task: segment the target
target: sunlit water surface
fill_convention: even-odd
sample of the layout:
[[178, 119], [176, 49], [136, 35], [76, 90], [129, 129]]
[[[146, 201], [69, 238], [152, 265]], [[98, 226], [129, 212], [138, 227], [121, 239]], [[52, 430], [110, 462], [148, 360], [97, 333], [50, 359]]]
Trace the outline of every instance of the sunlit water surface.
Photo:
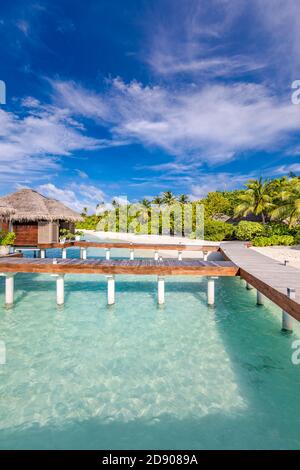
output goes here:
[[[255, 292], [246, 290], [239, 278], [219, 278], [216, 282], [216, 305], [213, 309], [206, 306], [206, 279], [199, 277], [166, 277], [166, 302], [164, 307], [157, 307], [157, 286], [155, 276], [116, 276], [116, 304], [109, 308], [106, 304], [106, 279], [100, 275], [67, 275], [65, 285], [65, 307], [57, 308], [55, 302], [55, 280], [52, 276], [20, 274], [15, 279], [15, 306], [9, 310], [4, 309], [4, 279], [0, 277], [0, 339], [6, 346], [6, 365], [0, 365], [0, 449], [201, 449], [300, 449], [300, 367], [291, 363], [292, 342], [300, 338], [298, 324], [292, 336], [280, 333], [280, 310], [269, 302], [263, 307], [255, 306]], [[48, 256], [58, 256], [57, 252], [48, 252]], [[90, 251], [91, 256], [100, 253]]]

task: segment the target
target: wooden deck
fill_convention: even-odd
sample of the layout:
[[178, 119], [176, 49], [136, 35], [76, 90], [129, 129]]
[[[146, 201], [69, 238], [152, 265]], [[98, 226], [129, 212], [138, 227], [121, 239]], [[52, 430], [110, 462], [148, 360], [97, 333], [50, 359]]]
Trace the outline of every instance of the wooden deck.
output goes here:
[[2, 258], [0, 261], [0, 272], [7, 273], [39, 273], [62, 274], [111, 274], [168, 275], [227, 276], [236, 276], [238, 273], [238, 267], [231, 262], [227, 261], [215, 261], [185, 260], [181, 261], [175, 260], [165, 260], [161, 261], [149, 260], [107, 260], [89, 259], [85, 260], [73, 259], [58, 259], [57, 264], [53, 264], [53, 259], [12, 258]]
[[[286, 266], [245, 246], [245, 243], [233, 242], [221, 243], [220, 249], [226, 259], [231, 261], [240, 268], [240, 276], [264, 295], [300, 322], [300, 270], [288, 265]], [[287, 288], [291, 288], [296, 290], [296, 300], [290, 299], [287, 295]]]
[[114, 248], [121, 249], [145, 250], [160, 251], [167, 251], [171, 250], [180, 251], [192, 251], [215, 252], [219, 251], [219, 245], [202, 245], [170, 244], [137, 243], [119, 242], [114, 243], [114, 242], [107, 243], [105, 242], [88, 242], [82, 241], [78, 242], [74, 241], [74, 242], [59, 243], [47, 244], [38, 244], [36, 248], [42, 249], [61, 248], [59, 249], [68, 248], [72, 248], [76, 247], [81, 248], [91, 248], [110, 249]]

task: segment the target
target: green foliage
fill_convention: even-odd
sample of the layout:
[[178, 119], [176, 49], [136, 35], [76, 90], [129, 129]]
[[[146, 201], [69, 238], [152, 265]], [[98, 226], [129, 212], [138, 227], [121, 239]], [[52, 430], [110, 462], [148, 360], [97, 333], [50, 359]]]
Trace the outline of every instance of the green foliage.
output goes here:
[[70, 241], [75, 239], [75, 235], [67, 229], [60, 229], [60, 240], [65, 239]]
[[290, 246], [294, 244], [295, 240], [293, 236], [289, 235], [274, 235], [270, 237], [256, 237], [252, 242], [253, 246], [259, 247], [272, 246], [282, 245], [286, 246]]
[[273, 209], [271, 213], [272, 219], [284, 221], [288, 221], [290, 228], [297, 225], [299, 221], [300, 217], [300, 179], [296, 177], [291, 179], [285, 184], [283, 189], [274, 197], [274, 202]]
[[205, 210], [205, 215], [210, 217], [220, 215], [227, 214], [225, 215], [230, 215], [231, 209], [231, 205], [229, 200], [220, 192], [212, 192], [208, 193], [207, 197], [200, 202], [204, 204]]
[[89, 215], [91, 216], [84, 216], [84, 221], [76, 223], [76, 229], [83, 230], [96, 230], [97, 226], [101, 219], [101, 216], [93, 215]]
[[235, 209], [235, 215], [245, 217], [250, 214], [261, 215], [262, 223], [265, 224], [266, 218], [266, 214], [271, 210], [272, 206], [272, 198], [270, 194], [270, 182], [267, 180], [263, 181], [261, 177], [259, 180], [250, 179], [246, 185], [247, 188], [245, 192], [239, 197], [240, 203]]
[[205, 219], [204, 232], [204, 238], [207, 240], [214, 241], [218, 241], [227, 240], [231, 239], [234, 232], [234, 226], [230, 224], [224, 222], [216, 221], [211, 219], [207, 219], [206, 221]]
[[17, 235], [13, 232], [0, 231], [0, 245], [3, 246], [9, 246], [14, 244], [16, 236]]
[[264, 234], [269, 237], [273, 236], [274, 235], [293, 235], [293, 232], [286, 224], [278, 222], [269, 222], [265, 227], [265, 232]]
[[244, 221], [240, 221], [235, 231], [235, 235], [237, 239], [242, 240], [252, 240], [256, 237], [260, 235], [264, 235], [265, 231], [264, 226], [260, 223], [256, 222]]

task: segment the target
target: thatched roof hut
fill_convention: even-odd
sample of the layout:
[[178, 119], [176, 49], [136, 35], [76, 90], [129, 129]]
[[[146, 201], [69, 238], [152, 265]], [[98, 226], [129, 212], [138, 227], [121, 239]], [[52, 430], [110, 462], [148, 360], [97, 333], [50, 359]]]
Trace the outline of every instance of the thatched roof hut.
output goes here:
[[56, 220], [60, 220], [73, 223], [82, 220], [82, 217], [77, 213], [60, 202], [56, 200], [48, 198], [31, 189], [22, 189], [16, 192], [0, 198], [0, 211], [2, 206], [12, 208], [12, 212], [9, 219], [13, 222], [46, 221], [51, 222]]
[[76, 212], [55, 199], [48, 198], [31, 189], [22, 189], [14, 193], [12, 193], [0, 198], [0, 218], [2, 209], [2, 213], [5, 214], [10, 223], [5, 225], [16, 233], [16, 237], [15, 246], [36, 246], [39, 244], [44, 244], [57, 243], [59, 238], [60, 229], [64, 228], [74, 233], [75, 223], [84, 219]]
[[0, 202], [0, 219], [6, 219], [10, 217], [15, 212], [13, 208], [7, 204], [1, 201]]

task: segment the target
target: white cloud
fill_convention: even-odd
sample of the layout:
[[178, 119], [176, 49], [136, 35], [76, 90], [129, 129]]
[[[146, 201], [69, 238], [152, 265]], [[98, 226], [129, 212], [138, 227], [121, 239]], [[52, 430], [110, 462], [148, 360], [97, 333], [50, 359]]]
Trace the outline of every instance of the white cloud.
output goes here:
[[197, 180], [197, 185], [192, 185], [191, 190], [190, 198], [193, 200], [199, 199], [205, 197], [209, 192], [216, 191], [225, 191], [234, 189], [241, 188], [246, 181], [251, 178], [256, 176], [253, 174], [241, 175], [232, 173], [220, 172], [221, 173], [208, 174], [200, 176]]
[[23, 102], [23, 114], [12, 113], [0, 108], [0, 185], [8, 184], [15, 181], [22, 182], [28, 182], [47, 176], [60, 169], [60, 157], [72, 155], [77, 150], [93, 150], [98, 148], [102, 145], [102, 141], [84, 135], [84, 128], [74, 120], [63, 110], [53, 107], [44, 108], [36, 99], [29, 98]]
[[[79, 92], [76, 87], [77, 102], [81, 103], [87, 94], [90, 98], [87, 111], [84, 105], [77, 107], [77, 111], [81, 116], [99, 119], [98, 103], [102, 103], [107, 113], [100, 116], [104, 123], [111, 131], [113, 136], [112, 145], [115, 141], [136, 142], [163, 149], [170, 154], [179, 158], [212, 164], [223, 163], [230, 160], [240, 152], [262, 149], [267, 150], [286, 142], [290, 134], [300, 129], [300, 114], [297, 107], [291, 104], [288, 96], [285, 101], [275, 96], [264, 85], [242, 83], [236, 84], [210, 85], [203, 87], [187, 86], [174, 90], [165, 86], [144, 86], [136, 81], [126, 84], [119, 78], [112, 81], [109, 91], [96, 96], [84, 91], [82, 97], [77, 96]], [[71, 85], [68, 84], [67, 93], [61, 96], [66, 108], [73, 106]], [[60, 94], [66, 89], [60, 86]]]
[[277, 175], [286, 175], [290, 172], [298, 174], [299, 172], [300, 174], [300, 163], [295, 163], [293, 164], [283, 165], [278, 167], [274, 169], [272, 169], [272, 174]]
[[105, 196], [104, 192], [98, 188], [92, 185], [86, 184], [80, 184], [78, 185], [74, 183], [70, 184], [63, 188], [60, 188], [51, 183], [50, 183], [37, 186], [37, 190], [46, 196], [52, 198], [60, 200], [61, 202], [79, 212], [81, 212], [84, 207], [88, 207], [87, 208], [89, 212], [94, 213], [96, 208], [97, 204], [102, 202], [104, 200]]
[[88, 177], [87, 173], [81, 170], [77, 169], [75, 169], [75, 171], [78, 175], [79, 177], [83, 179], [87, 179]]
[[[239, 47], [239, 43], [235, 43], [235, 52], [230, 51], [231, 39], [231, 34], [235, 27], [241, 20], [240, 16], [247, 6], [239, 0], [211, 0], [207, 1], [191, 0], [184, 2], [177, 0], [163, 0], [157, 8], [153, 8], [147, 23], [148, 37], [146, 52], [143, 57], [155, 73], [164, 76], [179, 74], [192, 75], [194, 79], [214, 78], [240, 75], [263, 68], [266, 64], [266, 60], [262, 61], [251, 55], [245, 55]], [[252, 13], [248, 7], [248, 15]]]

